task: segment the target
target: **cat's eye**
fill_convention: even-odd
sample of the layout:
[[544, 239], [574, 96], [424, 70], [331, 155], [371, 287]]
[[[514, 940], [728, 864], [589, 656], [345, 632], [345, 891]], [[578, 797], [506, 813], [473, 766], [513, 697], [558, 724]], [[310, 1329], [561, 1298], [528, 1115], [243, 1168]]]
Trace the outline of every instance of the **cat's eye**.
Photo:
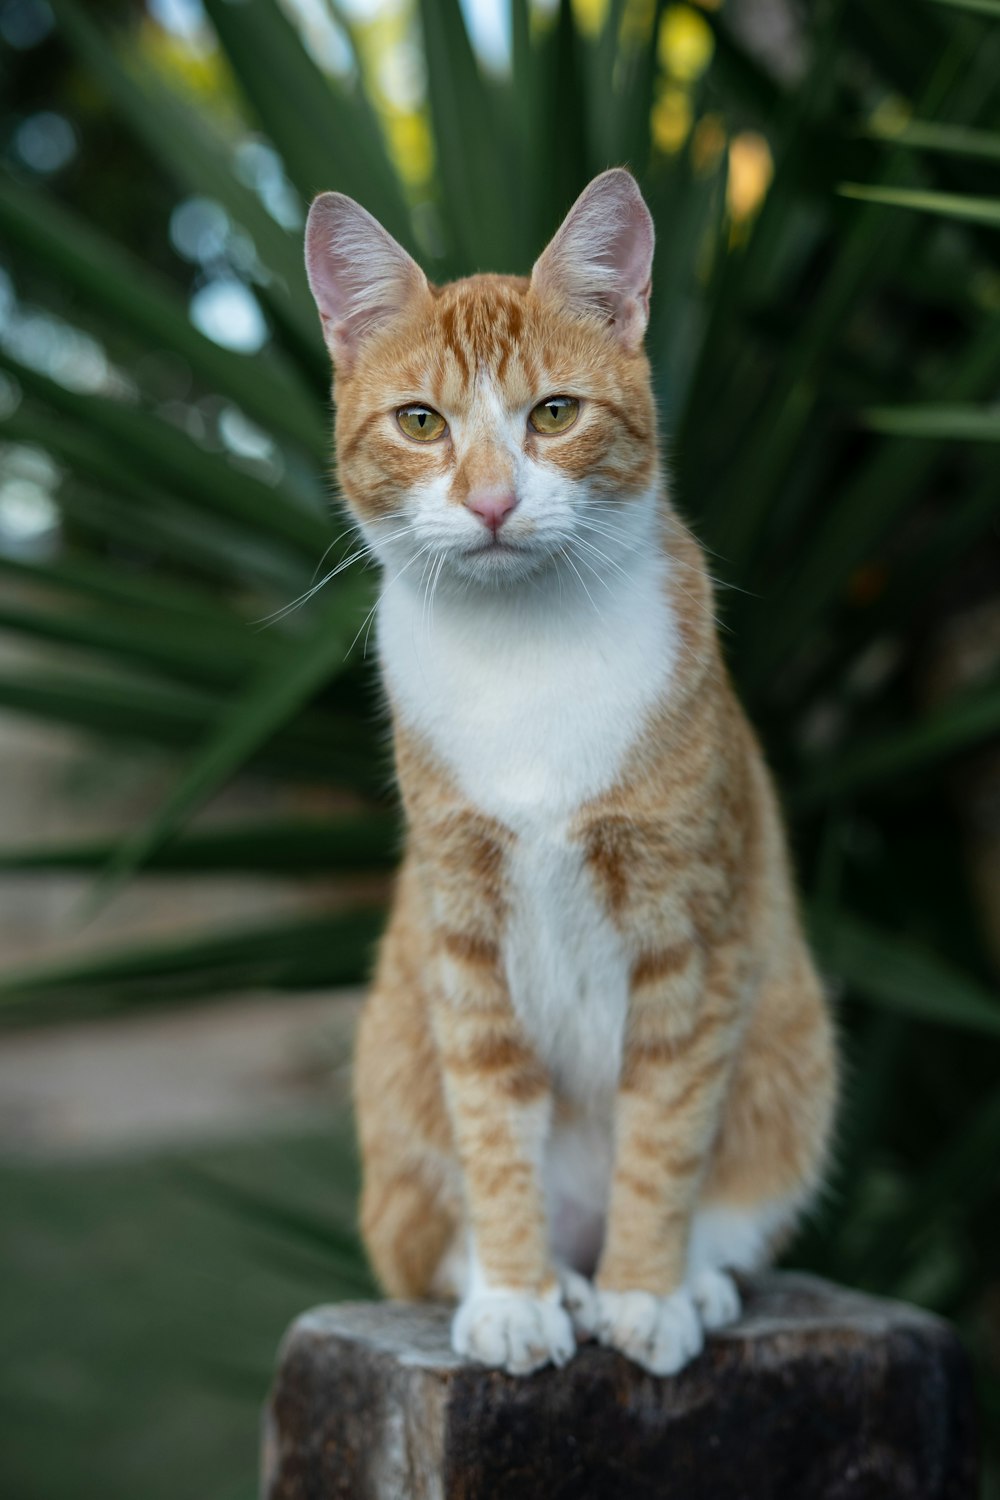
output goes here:
[[529, 414], [529, 423], [535, 431], [546, 435], [560, 433], [568, 429], [575, 421], [579, 412], [580, 403], [576, 398], [565, 396], [553, 396], [539, 403]]
[[397, 423], [406, 436], [420, 442], [429, 442], [441, 436], [446, 430], [447, 425], [444, 418], [436, 411], [424, 405], [415, 403], [400, 408], [396, 413]]

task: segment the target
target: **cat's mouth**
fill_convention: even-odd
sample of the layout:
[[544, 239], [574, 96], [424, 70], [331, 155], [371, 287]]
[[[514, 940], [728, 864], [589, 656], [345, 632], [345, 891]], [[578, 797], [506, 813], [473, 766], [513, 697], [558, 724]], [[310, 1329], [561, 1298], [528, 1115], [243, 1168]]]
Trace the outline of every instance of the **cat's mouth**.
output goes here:
[[501, 536], [497, 535], [490, 537], [482, 543], [476, 546], [464, 549], [463, 556], [467, 558], [480, 558], [488, 556], [513, 555], [522, 554], [528, 550], [522, 545], [511, 541]]
[[487, 585], [511, 581], [535, 572], [543, 565], [548, 554], [544, 547], [539, 547], [536, 539], [512, 539], [501, 534], [487, 536], [483, 541], [464, 547], [454, 555], [454, 566], [466, 575]]

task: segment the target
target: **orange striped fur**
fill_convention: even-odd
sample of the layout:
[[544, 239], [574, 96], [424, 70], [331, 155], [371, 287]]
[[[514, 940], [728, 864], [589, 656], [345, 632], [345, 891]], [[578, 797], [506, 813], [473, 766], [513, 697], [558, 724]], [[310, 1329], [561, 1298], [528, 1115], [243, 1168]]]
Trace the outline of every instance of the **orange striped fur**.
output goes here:
[[[648, 306], [652, 229], [633, 180], [618, 170], [595, 180], [529, 278], [483, 275], [437, 289], [357, 204], [325, 194], [310, 216], [309, 271], [336, 369], [338, 479], [353, 512], [387, 570], [378, 628], [408, 832], [392, 913], [359, 1033], [354, 1086], [364, 1169], [362, 1228], [374, 1268], [390, 1296], [459, 1296], [454, 1335], [461, 1353], [518, 1371], [570, 1357], [575, 1335], [595, 1335], [660, 1373], [678, 1369], [739, 1306], [728, 1270], [758, 1265], [789, 1231], [820, 1185], [831, 1131], [837, 1072], [831, 1022], [800, 926], [780, 817], [761, 752], [734, 695], [718, 646], [711, 591], [699, 547], [674, 514], [661, 482], [650, 374], [641, 342]], [[535, 431], [527, 414], [555, 395], [580, 402], [575, 422], [555, 436]], [[426, 444], [403, 434], [396, 413], [417, 403], [446, 420], [444, 435]], [[535, 707], [519, 717], [519, 679]], [[627, 653], [648, 625], [652, 646]], [[510, 509], [497, 528], [498, 495]], [[587, 1052], [594, 1029], [608, 1041]]]

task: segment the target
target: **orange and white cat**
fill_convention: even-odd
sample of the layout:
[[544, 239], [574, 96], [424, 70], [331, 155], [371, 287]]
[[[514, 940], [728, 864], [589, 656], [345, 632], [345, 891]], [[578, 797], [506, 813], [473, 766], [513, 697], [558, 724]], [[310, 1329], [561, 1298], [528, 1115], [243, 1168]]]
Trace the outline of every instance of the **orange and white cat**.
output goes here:
[[459, 1354], [518, 1373], [570, 1359], [578, 1333], [617, 1348], [655, 1373], [675, 1372], [700, 1351], [705, 1333], [739, 1316], [733, 1271], [758, 1267], [788, 1233], [820, 1186], [835, 1104], [836, 1062], [831, 1023], [801, 930], [778, 809], [767, 771], [721, 662], [704, 559], [665, 494], [644, 341], [653, 255], [652, 219], [630, 174], [612, 169], [590, 183], [527, 278], [483, 274], [439, 288], [363, 208], [339, 193], [319, 196], [309, 216], [306, 265], [335, 369], [336, 438], [340, 487], [386, 574], [377, 612], [378, 650], [392, 714], [408, 841], [387, 933], [359, 1032], [355, 1084], [364, 1174], [362, 1226], [375, 1271], [391, 1296], [455, 1296], [453, 1343]]

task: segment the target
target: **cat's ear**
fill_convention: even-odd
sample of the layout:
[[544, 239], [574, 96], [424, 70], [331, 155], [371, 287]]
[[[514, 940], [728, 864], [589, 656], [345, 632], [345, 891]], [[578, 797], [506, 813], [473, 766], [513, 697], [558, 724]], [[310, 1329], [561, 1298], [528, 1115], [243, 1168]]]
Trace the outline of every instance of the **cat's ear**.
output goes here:
[[351, 198], [336, 192], [323, 193], [312, 202], [306, 229], [306, 265], [309, 284], [319, 311], [325, 341], [332, 358], [342, 373], [346, 371], [365, 337], [390, 321], [428, 290], [426, 278], [417, 264], [372, 215]]
[[596, 177], [581, 194], [534, 267], [531, 280], [533, 289], [541, 296], [587, 312], [597, 312], [611, 322], [626, 347], [635, 348], [641, 343], [648, 321], [654, 239], [653, 220], [632, 175], [618, 167]]

